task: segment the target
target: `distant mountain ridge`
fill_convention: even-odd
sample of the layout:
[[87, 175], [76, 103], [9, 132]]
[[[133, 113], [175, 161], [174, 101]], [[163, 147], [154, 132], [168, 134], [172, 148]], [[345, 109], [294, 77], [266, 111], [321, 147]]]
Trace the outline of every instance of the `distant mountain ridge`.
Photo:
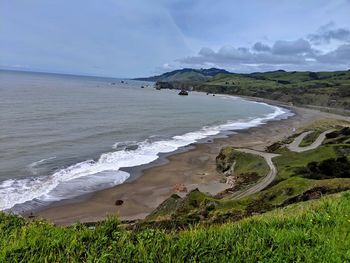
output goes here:
[[228, 74], [231, 72], [225, 71], [227, 70], [217, 68], [201, 69], [183, 68], [185, 69], [181, 69], [168, 72], [164, 73], [163, 74], [154, 76], [141, 78], [135, 78], [135, 80], [148, 81], [155, 81], [153, 82], [160, 81], [205, 81], [216, 75], [220, 73]]

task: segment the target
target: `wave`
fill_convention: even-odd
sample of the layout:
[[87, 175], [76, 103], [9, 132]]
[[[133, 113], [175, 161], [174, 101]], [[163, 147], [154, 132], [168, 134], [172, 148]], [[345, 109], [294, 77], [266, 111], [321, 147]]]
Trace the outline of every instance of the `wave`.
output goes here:
[[35, 162], [31, 163], [28, 167], [29, 171], [34, 175], [38, 175], [40, 170], [40, 166], [45, 163], [56, 158], [55, 156], [53, 157], [45, 158]]
[[[153, 141], [147, 140], [138, 143], [133, 141], [119, 142], [113, 145], [115, 151], [102, 154], [98, 160], [87, 160], [70, 166], [60, 170], [48, 176], [43, 176], [14, 180], [10, 179], [0, 183], [0, 210], [7, 210], [12, 208], [17, 204], [22, 204], [29, 201], [44, 202], [49, 202], [72, 198], [90, 192], [120, 184], [129, 178], [130, 174], [120, 170], [120, 168], [133, 167], [150, 163], [158, 159], [160, 153], [169, 153], [175, 151], [180, 148], [199, 141], [208, 137], [217, 135], [225, 131], [232, 131], [245, 129], [261, 125], [269, 121], [283, 116], [288, 117], [292, 115], [290, 111], [279, 107], [267, 105], [274, 108], [274, 112], [259, 118], [255, 118], [236, 121], [230, 121], [224, 124], [215, 126], [207, 126], [197, 131], [187, 133], [164, 140]], [[31, 164], [35, 167], [53, 158], [53, 157]]]

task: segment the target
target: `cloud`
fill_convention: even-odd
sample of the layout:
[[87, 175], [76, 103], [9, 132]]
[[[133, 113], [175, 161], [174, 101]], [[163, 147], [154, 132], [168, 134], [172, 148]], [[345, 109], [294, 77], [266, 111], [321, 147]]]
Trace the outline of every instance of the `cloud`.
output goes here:
[[271, 50], [271, 47], [267, 45], [260, 42], [256, 42], [253, 47], [253, 51], [254, 50], [258, 52], [267, 52]]
[[341, 45], [334, 50], [318, 57], [318, 59], [320, 62], [329, 63], [333, 63], [348, 64], [349, 66], [350, 56], [350, 44], [343, 44], [345, 45]]
[[212, 63], [222, 65], [228, 65], [233, 63], [258, 64], [264, 63], [265, 64], [299, 64], [304, 62], [309, 55], [311, 58], [312, 49], [309, 43], [304, 40], [300, 39], [295, 41], [279, 41], [275, 42], [272, 48], [259, 42], [255, 43], [252, 49], [242, 47], [236, 48], [232, 46], [223, 46], [217, 52], [209, 48], [202, 48], [197, 55], [184, 58], [179, 60], [181, 63], [188, 64], [205, 64]]
[[233, 46], [223, 46], [216, 51], [207, 47], [200, 50], [196, 56], [189, 56], [178, 60], [180, 65], [198, 67], [212, 66], [223, 67], [227, 69], [239, 72], [244, 72], [262, 70], [284, 69], [289, 70], [330, 70], [345, 69], [350, 67], [350, 44], [346, 44], [339, 46], [332, 51], [324, 53], [314, 48], [309, 41], [302, 38], [292, 41], [278, 40], [270, 46], [257, 41], [251, 48], [241, 47], [237, 48]]
[[329, 43], [333, 40], [336, 40], [346, 42], [350, 42], [350, 30], [346, 28], [334, 28], [334, 23], [332, 23], [332, 22], [320, 27], [316, 34], [311, 34], [308, 36], [309, 40], [315, 44]]
[[310, 43], [306, 40], [302, 39], [297, 39], [299, 40], [292, 41], [288, 41], [280, 40], [275, 42], [272, 48], [272, 53], [282, 55], [296, 55], [304, 53], [307, 53], [312, 51]]

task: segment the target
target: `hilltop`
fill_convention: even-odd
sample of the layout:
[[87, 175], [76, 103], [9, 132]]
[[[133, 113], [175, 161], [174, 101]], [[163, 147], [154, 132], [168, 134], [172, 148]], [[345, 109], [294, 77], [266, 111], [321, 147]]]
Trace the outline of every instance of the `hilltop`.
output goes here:
[[135, 80], [150, 81], [156, 82], [157, 81], [191, 81], [195, 82], [200, 81], [205, 81], [216, 75], [221, 73], [224, 74], [229, 74], [229, 72], [223, 69], [213, 68], [205, 69], [201, 69], [183, 68], [185, 69], [181, 69], [168, 72], [164, 73], [160, 75], [149, 77], [140, 78], [136, 78]]

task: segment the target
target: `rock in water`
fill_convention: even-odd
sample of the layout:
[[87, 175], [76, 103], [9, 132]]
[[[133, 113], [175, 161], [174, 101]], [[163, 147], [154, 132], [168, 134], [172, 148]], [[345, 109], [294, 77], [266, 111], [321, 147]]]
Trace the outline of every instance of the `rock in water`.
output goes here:
[[178, 95], [188, 95], [188, 92], [185, 90], [181, 90]]

